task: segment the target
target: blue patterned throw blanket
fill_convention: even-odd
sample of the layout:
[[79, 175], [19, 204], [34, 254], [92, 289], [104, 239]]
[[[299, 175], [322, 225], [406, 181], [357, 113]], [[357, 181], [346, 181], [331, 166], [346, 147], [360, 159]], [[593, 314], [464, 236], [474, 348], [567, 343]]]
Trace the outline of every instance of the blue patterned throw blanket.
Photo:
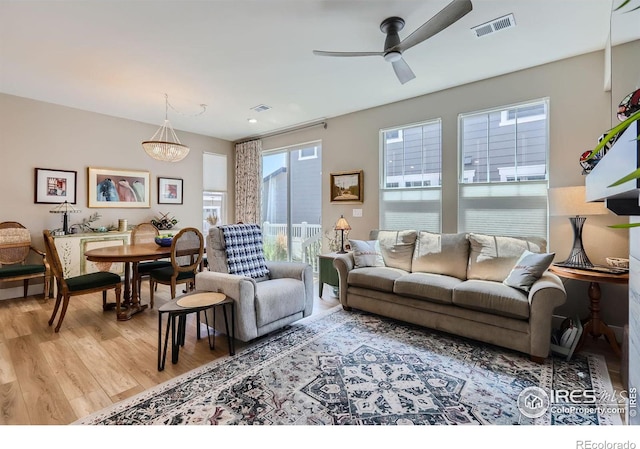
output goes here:
[[255, 224], [220, 225], [222, 230], [225, 242], [229, 273], [257, 278], [267, 276], [269, 272], [266, 266], [263, 250], [262, 234], [259, 226]]

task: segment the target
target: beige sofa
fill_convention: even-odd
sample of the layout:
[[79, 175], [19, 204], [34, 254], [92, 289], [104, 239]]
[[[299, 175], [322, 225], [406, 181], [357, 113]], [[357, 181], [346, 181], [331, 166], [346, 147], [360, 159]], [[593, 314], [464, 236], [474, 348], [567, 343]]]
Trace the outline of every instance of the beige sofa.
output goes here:
[[[401, 231], [373, 231], [368, 242], [351, 241], [354, 251], [336, 257], [333, 262], [339, 276], [339, 298], [344, 310], [358, 309], [526, 353], [537, 362], [542, 362], [549, 354], [553, 310], [566, 301], [566, 294], [561, 280], [546, 269], [554, 254], [546, 254], [546, 243], [543, 239], [503, 237], [480, 234], [437, 234], [421, 231]], [[515, 288], [503, 282], [522, 279], [522, 263], [516, 266], [526, 256], [546, 258], [547, 262], [534, 277]]]

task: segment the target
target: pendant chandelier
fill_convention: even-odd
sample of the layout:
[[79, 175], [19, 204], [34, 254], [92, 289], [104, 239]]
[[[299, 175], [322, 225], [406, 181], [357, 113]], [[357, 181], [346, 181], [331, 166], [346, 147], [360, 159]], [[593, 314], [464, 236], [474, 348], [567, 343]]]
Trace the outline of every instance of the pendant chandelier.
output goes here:
[[186, 157], [191, 149], [187, 145], [181, 144], [168, 119], [168, 97], [165, 93], [165, 118], [164, 123], [149, 140], [142, 142], [142, 147], [149, 156], [157, 160], [169, 162], [176, 162], [180, 161]]

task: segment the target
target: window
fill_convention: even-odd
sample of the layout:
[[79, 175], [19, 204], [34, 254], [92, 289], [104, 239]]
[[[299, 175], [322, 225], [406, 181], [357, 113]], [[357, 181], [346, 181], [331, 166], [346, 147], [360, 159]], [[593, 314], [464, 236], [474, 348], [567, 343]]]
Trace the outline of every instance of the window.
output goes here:
[[210, 227], [227, 223], [224, 211], [226, 210], [226, 192], [203, 191], [203, 224], [202, 229], [205, 236], [207, 235]]
[[227, 169], [227, 155], [208, 153], [203, 153], [203, 219], [202, 230], [204, 235], [206, 236], [210, 227], [215, 225], [226, 224], [226, 213]]
[[262, 176], [261, 215], [264, 253], [267, 260], [287, 260], [308, 262], [317, 270], [317, 256], [320, 252], [322, 243], [321, 209], [322, 189], [322, 143], [317, 141], [263, 152], [262, 157]]
[[548, 110], [548, 98], [540, 101], [485, 111], [459, 115], [459, 138], [460, 152], [458, 232], [477, 232], [506, 235], [547, 237]]
[[380, 229], [406, 229], [410, 228], [440, 232], [441, 200], [441, 121], [437, 119], [431, 121], [399, 128], [380, 130], [381, 152]]
[[385, 140], [387, 144], [402, 142], [403, 138], [403, 133], [402, 129], [396, 129], [394, 130], [390, 130], [385, 133]]
[[310, 159], [316, 159], [318, 156], [318, 146], [311, 146], [309, 147], [303, 148], [298, 150], [298, 160], [300, 161]]

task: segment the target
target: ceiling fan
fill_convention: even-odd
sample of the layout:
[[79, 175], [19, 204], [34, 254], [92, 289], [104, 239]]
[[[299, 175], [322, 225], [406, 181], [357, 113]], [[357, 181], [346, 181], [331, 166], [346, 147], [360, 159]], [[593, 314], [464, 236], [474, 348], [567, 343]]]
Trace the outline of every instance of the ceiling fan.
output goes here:
[[403, 52], [440, 32], [460, 19], [472, 10], [472, 4], [470, 0], [454, 0], [429, 20], [404, 39], [400, 40], [398, 33], [405, 26], [405, 21], [399, 17], [390, 17], [384, 20], [380, 26], [381, 31], [387, 35], [384, 44], [384, 50], [380, 52], [339, 52], [314, 50], [313, 54], [321, 56], [349, 57], [370, 56], [382, 56], [386, 61], [391, 63], [398, 79], [403, 84], [415, 78], [415, 75], [402, 56]]

